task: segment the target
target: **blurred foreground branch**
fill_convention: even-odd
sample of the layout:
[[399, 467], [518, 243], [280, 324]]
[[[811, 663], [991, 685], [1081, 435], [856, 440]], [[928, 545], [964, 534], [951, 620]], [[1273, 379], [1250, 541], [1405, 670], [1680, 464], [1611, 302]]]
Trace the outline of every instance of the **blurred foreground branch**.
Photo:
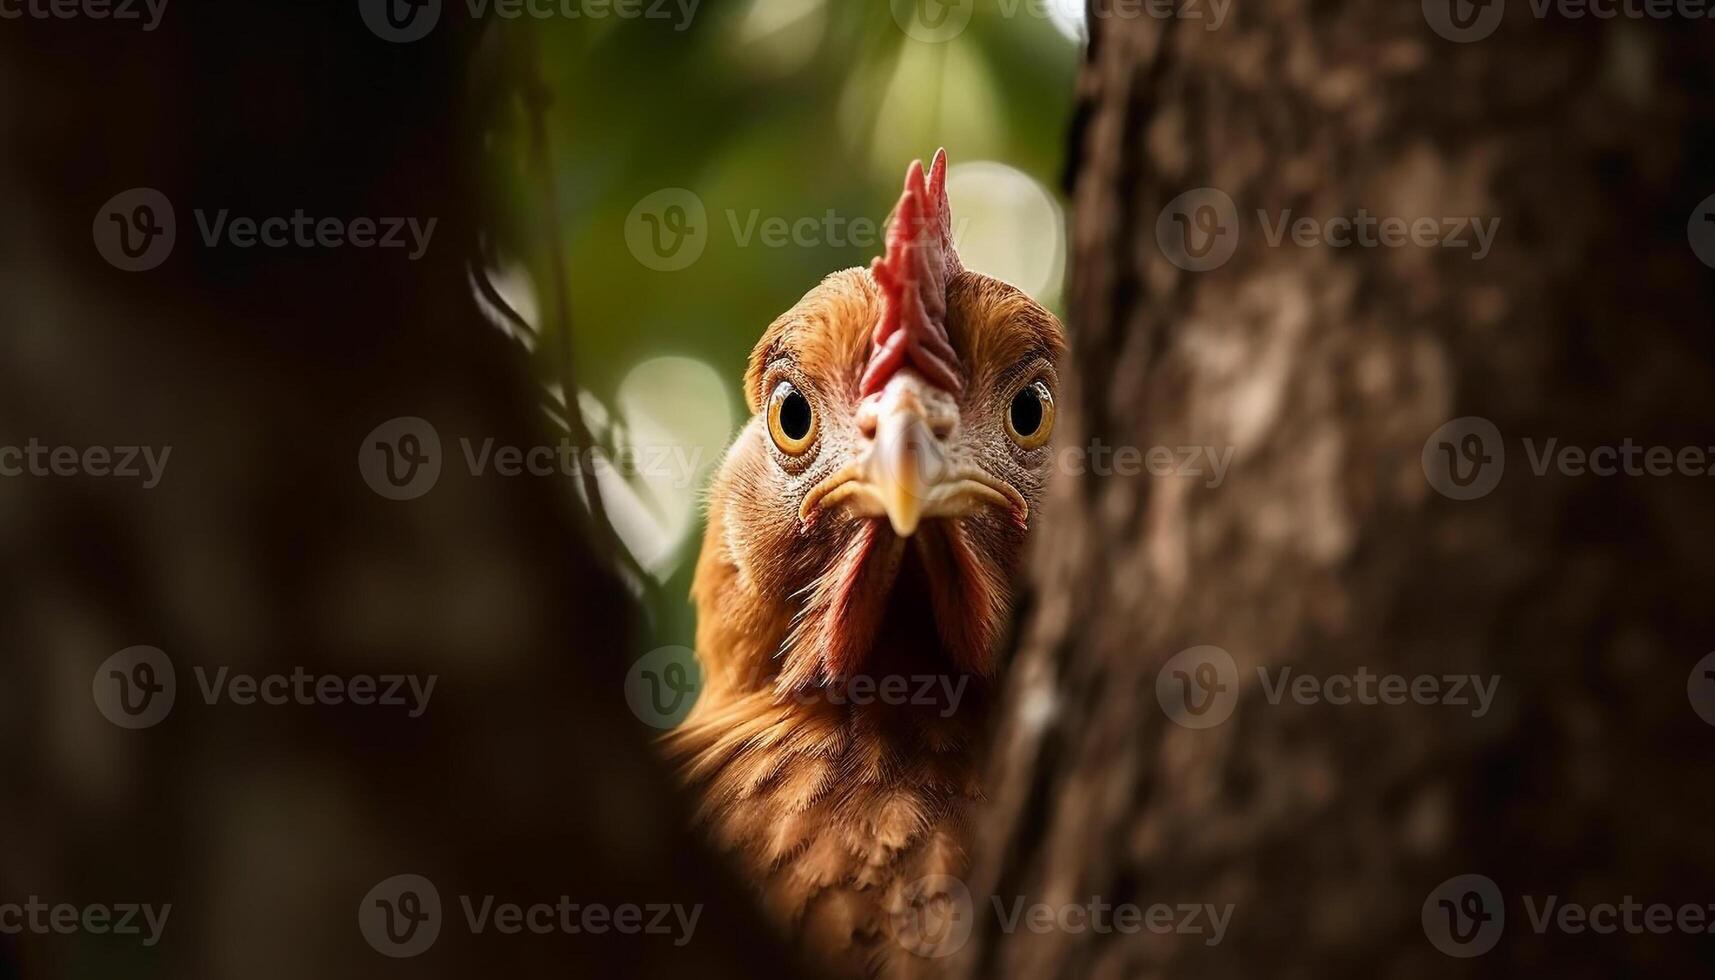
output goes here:
[[[171, 453], [157, 486], [89, 474], [0, 480], [0, 541], [9, 580], [0, 611], [0, 902], [170, 902], [173, 913], [158, 946], [103, 934], [0, 936], [0, 975], [324, 977], [435, 976], [755, 976], [773, 942], [746, 900], [681, 827], [678, 803], [622, 696], [634, 605], [577, 530], [560, 483], [471, 473], [460, 440], [529, 447], [547, 439], [514, 350], [479, 318], [464, 275], [477, 237], [461, 85], [473, 27], [454, 4], [424, 40], [396, 45], [365, 26], [357, 4], [224, 3], [172, 10], [147, 34], [110, 20], [7, 21], [0, 35], [7, 219], [0, 229], [0, 444], [163, 447]], [[205, 703], [198, 674], [433, 677], [433, 699], [419, 715], [375, 705]], [[473, 932], [461, 904], [651, 904], [698, 910], [694, 936]], [[160, 647], [177, 667], [173, 712], [156, 726], [130, 731], [104, 720], [90, 694], [98, 663], [136, 643]], [[389, 959], [365, 942], [357, 917], [371, 887], [399, 873], [422, 874], [439, 888], [444, 922], [433, 948], [413, 959]], [[428, 232], [421, 248], [236, 245], [207, 235], [223, 219], [407, 219]], [[120, 272], [90, 240], [109, 198], [136, 187], [159, 191], [177, 219], [169, 256], [152, 271]], [[421, 417], [440, 435], [439, 480], [413, 500], [388, 500], [367, 486], [358, 464], [379, 424]]]

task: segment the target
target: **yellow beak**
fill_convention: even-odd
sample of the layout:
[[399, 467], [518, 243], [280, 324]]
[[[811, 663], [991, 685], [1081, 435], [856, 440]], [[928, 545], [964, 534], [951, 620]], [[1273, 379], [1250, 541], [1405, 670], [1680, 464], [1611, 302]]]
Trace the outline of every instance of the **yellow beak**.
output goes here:
[[864, 461], [864, 479], [874, 489], [895, 533], [905, 538], [915, 532], [932, 496], [942, 482], [948, 468], [946, 458], [926, 419], [921, 405], [914, 398], [901, 401], [877, 418], [875, 437], [870, 451]]

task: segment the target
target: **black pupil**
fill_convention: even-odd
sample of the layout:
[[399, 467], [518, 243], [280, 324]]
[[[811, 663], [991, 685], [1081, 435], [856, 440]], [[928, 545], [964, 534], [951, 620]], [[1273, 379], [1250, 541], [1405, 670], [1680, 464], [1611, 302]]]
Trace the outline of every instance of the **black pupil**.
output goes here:
[[802, 394], [794, 390], [787, 393], [780, 404], [779, 424], [782, 431], [789, 439], [800, 440], [806, 437], [810, 431], [812, 416], [810, 404]]
[[1010, 408], [1010, 418], [1014, 431], [1023, 436], [1028, 436], [1037, 432], [1043, 420], [1043, 406], [1038, 392], [1034, 385], [1020, 391], [1013, 399]]

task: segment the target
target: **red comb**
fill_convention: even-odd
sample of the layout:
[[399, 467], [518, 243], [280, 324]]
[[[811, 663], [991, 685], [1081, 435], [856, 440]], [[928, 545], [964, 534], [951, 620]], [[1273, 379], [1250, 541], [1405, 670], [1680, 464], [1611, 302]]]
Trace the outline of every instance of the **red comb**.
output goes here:
[[935, 156], [926, 180], [921, 161], [913, 161], [905, 177], [904, 191], [887, 234], [885, 255], [873, 261], [871, 271], [883, 294], [883, 312], [872, 336], [872, 353], [859, 385], [863, 397], [880, 390], [898, 369], [908, 361], [931, 382], [955, 394], [963, 388], [958, 358], [949, 341], [945, 320], [948, 281], [961, 268], [952, 242], [950, 209], [946, 193], [946, 154], [943, 148]]

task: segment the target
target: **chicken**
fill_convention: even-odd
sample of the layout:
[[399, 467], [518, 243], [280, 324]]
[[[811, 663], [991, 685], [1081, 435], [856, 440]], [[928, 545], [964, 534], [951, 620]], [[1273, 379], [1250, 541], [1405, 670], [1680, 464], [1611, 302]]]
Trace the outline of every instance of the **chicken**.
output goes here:
[[961, 267], [954, 248], [943, 150], [926, 176], [920, 161], [910, 167], [882, 259], [830, 275], [767, 328], [750, 357], [744, 388], [752, 415], [728, 451], [709, 492], [707, 530], [693, 585], [703, 686], [693, 712], [667, 741], [712, 836], [757, 883], [772, 914], [810, 953], [851, 975], [904, 975], [925, 966], [923, 937], [900, 926], [940, 927], [959, 888], [942, 877], [965, 874], [973, 805], [978, 802], [995, 671], [995, 644], [1009, 617], [1012, 579], [1048, 475], [1062, 327], [1049, 311], [1010, 285]]

